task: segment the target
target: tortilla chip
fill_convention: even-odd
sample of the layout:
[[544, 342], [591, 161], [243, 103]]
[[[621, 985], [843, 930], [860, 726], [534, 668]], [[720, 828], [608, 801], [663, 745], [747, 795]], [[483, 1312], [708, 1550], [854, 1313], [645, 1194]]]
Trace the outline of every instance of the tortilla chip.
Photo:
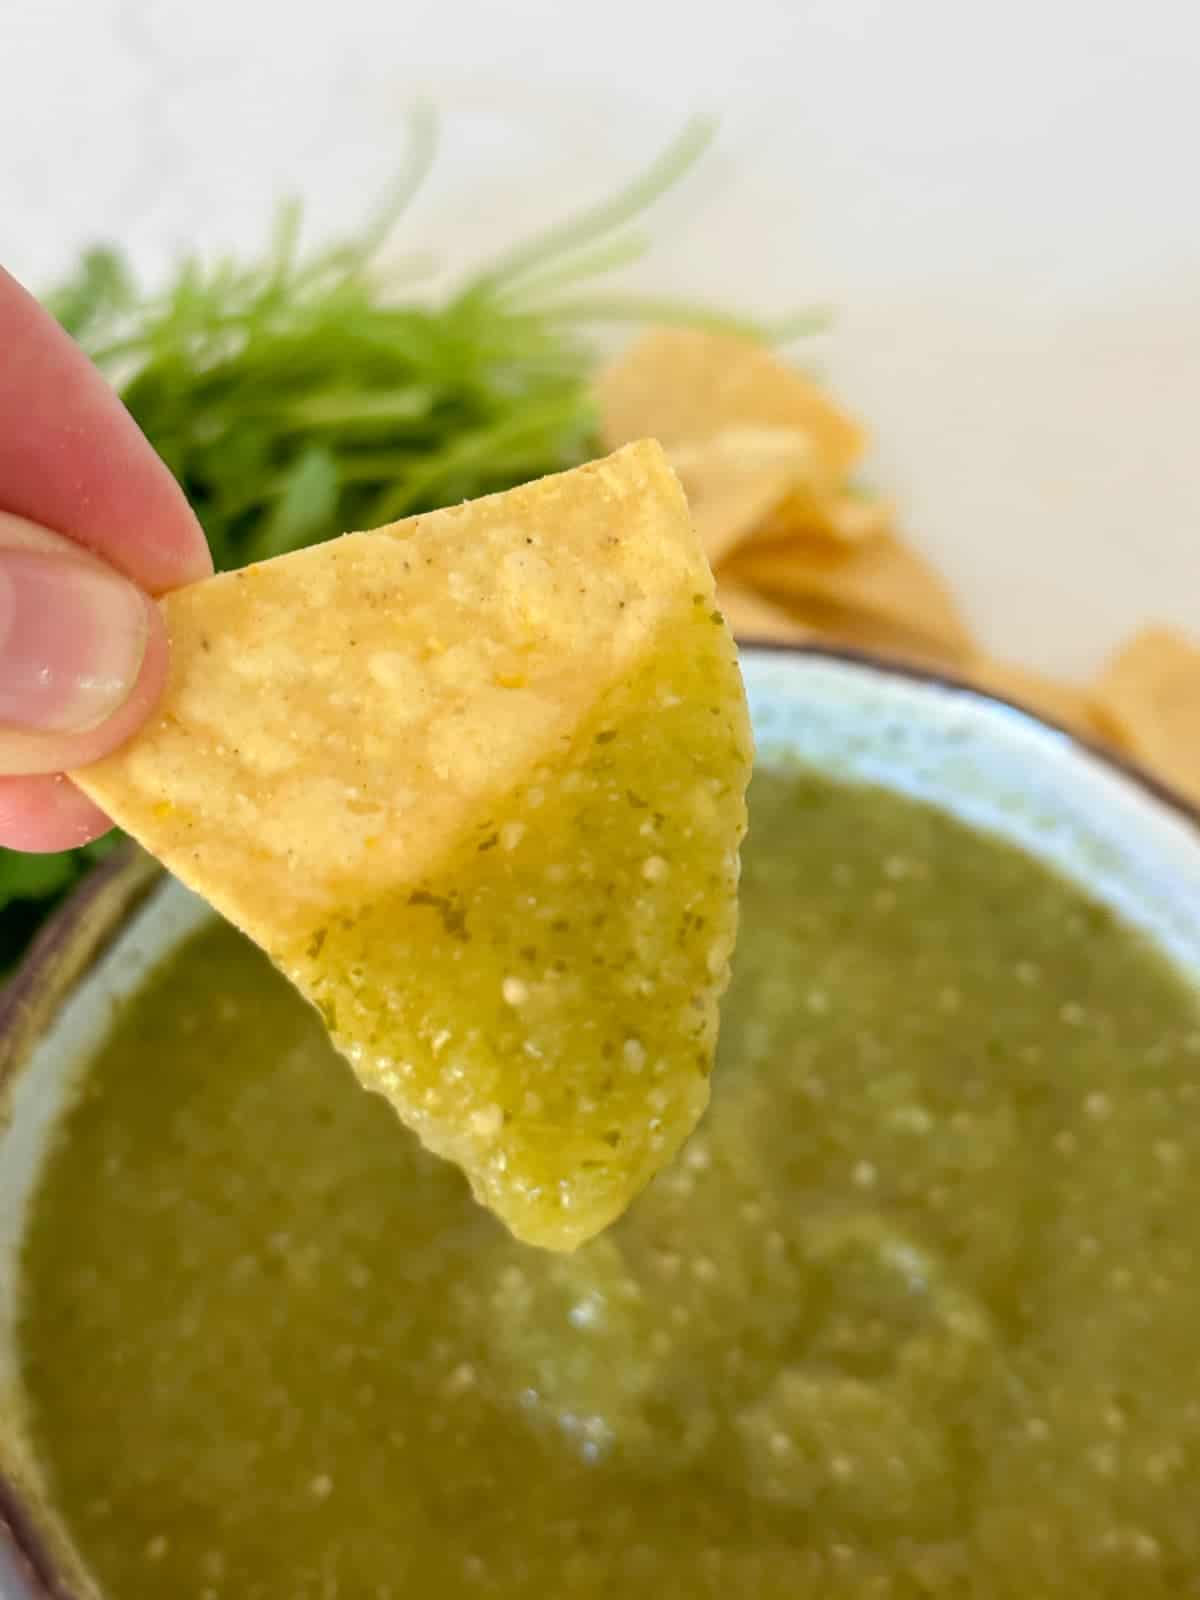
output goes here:
[[1200, 646], [1168, 627], [1152, 626], [1141, 629], [1109, 662], [1094, 690], [1093, 704], [1101, 726], [1118, 740], [1127, 750], [1188, 798], [1200, 803]]
[[736, 923], [736, 874], [752, 745], [736, 657], [678, 485], [656, 444], [640, 443], [609, 459], [491, 498], [362, 533], [188, 587], [163, 601], [172, 647], [171, 677], [157, 718], [118, 753], [74, 776], [86, 793], [264, 948], [322, 1010], [334, 1038], [366, 1086], [383, 1093], [428, 1146], [462, 1166], [476, 1192], [523, 1240], [568, 1249], [608, 1224], [679, 1147], [703, 1110]]
[[814, 636], [813, 631], [790, 616], [786, 610], [771, 603], [752, 590], [721, 578], [717, 587], [717, 603], [734, 635], [740, 640], [791, 643], [810, 641]]
[[793, 428], [732, 427], [698, 443], [682, 442], [671, 449], [670, 458], [685, 491], [700, 544], [708, 560], [714, 565], [750, 535], [816, 472], [815, 450], [809, 435]]
[[1087, 693], [1079, 688], [1010, 663], [981, 656], [969, 665], [967, 674], [971, 682], [983, 689], [1023, 706], [1061, 727], [1086, 736], [1094, 736], [1098, 730]]
[[786, 603], [785, 608], [793, 624], [804, 629], [806, 638], [836, 649], [847, 649], [874, 657], [884, 657], [900, 664], [938, 672], [961, 672], [961, 657], [949, 655], [916, 629], [876, 618], [854, 610], [820, 602], [802, 600]]
[[811, 380], [776, 357], [766, 345], [742, 337], [690, 329], [665, 329], [648, 332], [602, 375], [598, 384], [602, 436], [610, 449], [637, 438], [653, 435], [668, 449], [709, 439], [728, 428], [764, 427], [796, 430], [810, 438], [819, 461], [834, 477], [842, 479], [862, 454], [866, 441], [860, 428]]
[[796, 606], [814, 604], [834, 608], [841, 619], [859, 616], [874, 625], [903, 630], [921, 643], [925, 652], [949, 661], [965, 660], [973, 654], [970, 637], [947, 586], [923, 558], [893, 535], [885, 535], [862, 544], [837, 546], [820, 539], [801, 538], [746, 546], [731, 557], [726, 569], [731, 580], [760, 590], [769, 598], [795, 612]]

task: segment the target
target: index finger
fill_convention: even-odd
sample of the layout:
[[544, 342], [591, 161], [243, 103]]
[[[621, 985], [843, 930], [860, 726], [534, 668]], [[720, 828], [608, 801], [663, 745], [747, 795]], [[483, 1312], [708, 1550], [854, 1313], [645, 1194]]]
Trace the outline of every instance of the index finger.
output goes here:
[[213, 566], [203, 533], [181, 490], [109, 384], [54, 319], [0, 267], [0, 507], [79, 542], [153, 594], [210, 575]]

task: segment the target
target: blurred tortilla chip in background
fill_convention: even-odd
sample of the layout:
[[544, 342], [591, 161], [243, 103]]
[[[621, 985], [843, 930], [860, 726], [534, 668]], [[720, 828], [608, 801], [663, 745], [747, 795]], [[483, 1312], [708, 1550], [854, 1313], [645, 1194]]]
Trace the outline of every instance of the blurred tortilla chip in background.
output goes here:
[[1144, 626], [1110, 659], [1094, 690], [1094, 703], [1101, 730], [1189, 798], [1200, 803], [1200, 648], [1175, 630], [1159, 626]]
[[753, 545], [736, 553], [729, 563], [730, 575], [784, 605], [818, 603], [871, 622], [911, 630], [930, 656], [952, 662], [967, 659], [972, 653], [971, 639], [950, 591], [932, 567], [893, 534], [885, 533], [855, 544], [839, 545], [807, 536]]
[[731, 426], [797, 430], [811, 440], [818, 458], [835, 474], [844, 476], [863, 454], [867, 437], [858, 424], [834, 403], [816, 383], [776, 357], [765, 343], [739, 336], [692, 329], [661, 329], [647, 333], [601, 375], [598, 388], [602, 435], [608, 450], [645, 436], [657, 437], [670, 454], [675, 446], [710, 439]]
[[726, 578], [718, 583], [717, 596], [718, 604], [731, 630], [741, 639], [785, 643], [802, 643], [815, 638], [814, 631], [791, 617], [787, 611], [775, 605], [751, 589]]
[[760, 537], [774, 539], [802, 533], [841, 544], [858, 543], [889, 531], [892, 526], [892, 511], [887, 502], [868, 494], [857, 486], [818, 484], [811, 481], [793, 485], [773, 514], [758, 531]]
[[1200, 648], [1172, 630], [1147, 626], [1116, 654], [1094, 687], [1067, 683], [984, 651], [974, 640], [948, 584], [898, 530], [893, 507], [850, 478], [866, 448], [866, 433], [816, 382], [778, 357], [764, 342], [725, 333], [669, 329], [644, 334], [602, 374], [598, 384], [601, 434], [609, 450], [643, 435], [659, 439], [683, 484], [702, 548], [716, 571], [719, 603], [734, 633], [744, 641], [784, 643], [825, 642], [940, 671], [1026, 708], [1073, 733], [1107, 742], [1129, 753], [1189, 797], [1200, 800]]
[[803, 494], [808, 482], [818, 471], [814, 446], [809, 436], [797, 429], [741, 426], [726, 429], [701, 441], [683, 442], [671, 448], [670, 460], [684, 488], [701, 546], [714, 567], [795, 497]]

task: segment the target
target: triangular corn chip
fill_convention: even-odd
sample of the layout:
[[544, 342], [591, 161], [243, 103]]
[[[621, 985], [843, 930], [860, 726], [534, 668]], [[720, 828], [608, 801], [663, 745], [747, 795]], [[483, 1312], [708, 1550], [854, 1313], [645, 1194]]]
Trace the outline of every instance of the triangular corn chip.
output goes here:
[[764, 427], [797, 430], [811, 438], [818, 460], [834, 477], [842, 478], [862, 454], [865, 442], [862, 431], [813, 381], [779, 359], [763, 343], [737, 336], [691, 329], [662, 329], [645, 334], [601, 376], [598, 385], [602, 435], [609, 449], [646, 435], [659, 439], [668, 450], [681, 443], [697, 443], [732, 427]]
[[751, 543], [737, 552], [724, 570], [732, 581], [760, 590], [792, 611], [796, 603], [817, 603], [851, 616], [858, 614], [874, 623], [902, 629], [925, 643], [926, 652], [949, 660], [966, 659], [971, 653], [970, 637], [946, 585], [928, 563], [893, 535], [885, 535], [860, 544], [837, 546], [823, 540], [800, 538], [768, 544]]
[[752, 749], [736, 656], [678, 485], [656, 444], [640, 443], [606, 460], [491, 498], [356, 535], [188, 587], [163, 601], [172, 646], [171, 677], [157, 717], [123, 749], [74, 777], [109, 814], [264, 947], [317, 1006], [365, 1085], [384, 1094], [430, 1148], [460, 1164], [476, 1192], [523, 1240], [569, 1249], [610, 1222], [691, 1132], [707, 1101], [717, 1016], [735, 934], [737, 858]]
[[1092, 701], [1103, 729], [1181, 793], [1200, 803], [1200, 647], [1174, 630], [1159, 626], [1144, 627], [1110, 661], [1096, 686]]

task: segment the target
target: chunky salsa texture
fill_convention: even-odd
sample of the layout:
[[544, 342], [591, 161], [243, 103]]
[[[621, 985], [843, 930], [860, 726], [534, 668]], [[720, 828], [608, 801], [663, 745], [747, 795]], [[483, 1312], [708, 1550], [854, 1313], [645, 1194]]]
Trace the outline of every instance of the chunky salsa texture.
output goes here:
[[738, 849], [744, 832], [752, 743], [735, 648], [709, 595], [697, 594], [675, 612], [632, 673], [603, 694], [571, 739], [479, 818], [427, 878], [341, 909], [278, 953], [282, 966], [321, 1010], [331, 1034], [365, 1085], [396, 1104], [428, 1148], [458, 1163], [475, 1193], [524, 1241], [567, 1250], [601, 1231], [675, 1154], [707, 1106], [717, 1033], [719, 999], [728, 982], [737, 923]]
[[1162, 957], [1109, 911], [1019, 852], [906, 799], [794, 771], [755, 779], [742, 888], [742, 930], [707, 1120], [616, 1226], [568, 1256], [520, 1246], [337, 1060], [317, 1016], [258, 952], [215, 924], [170, 959], [112, 1028], [44, 1172], [24, 1255], [23, 1373], [34, 1441], [66, 1527], [110, 1600], [399, 1600], [403, 1597], [864, 1600], [1172, 1597], [1200, 1590], [1200, 1410], [1194, 1345], [1200, 1321], [1200, 1001]]

